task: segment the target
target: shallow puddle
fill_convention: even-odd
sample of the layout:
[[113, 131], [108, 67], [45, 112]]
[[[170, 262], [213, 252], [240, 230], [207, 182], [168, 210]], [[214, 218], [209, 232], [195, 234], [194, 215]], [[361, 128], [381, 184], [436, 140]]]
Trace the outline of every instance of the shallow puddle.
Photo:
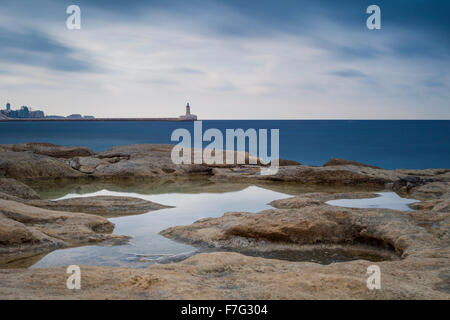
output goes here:
[[375, 262], [389, 260], [398, 259], [395, 254], [387, 250], [369, 248], [357, 250], [350, 248], [332, 246], [331, 248], [327, 248], [324, 246], [317, 246], [317, 248], [312, 248], [309, 250], [297, 250], [293, 249], [283, 250], [261, 251], [248, 251], [244, 250], [240, 251], [235, 251], [249, 256], [260, 257], [268, 259], [275, 259], [291, 261], [300, 261], [320, 263], [325, 265], [333, 263], [349, 261], [361, 259]]
[[413, 199], [401, 198], [397, 193], [393, 192], [376, 192], [379, 196], [375, 198], [363, 199], [347, 199], [333, 200], [326, 202], [327, 204], [337, 206], [352, 208], [383, 208], [395, 210], [413, 211], [408, 205], [420, 201]]
[[115, 225], [114, 233], [129, 236], [132, 240], [127, 244], [117, 246], [97, 245], [57, 250], [49, 254], [32, 266], [35, 267], [64, 266], [74, 264], [80, 265], [121, 266], [144, 267], [159, 261], [188, 256], [198, 250], [194, 247], [170, 240], [157, 233], [171, 226], [187, 225], [206, 217], [219, 217], [228, 211], [240, 211], [257, 212], [271, 207], [266, 203], [291, 196], [254, 186], [249, 186], [240, 191], [220, 193], [172, 193], [153, 195], [146, 195], [135, 193], [116, 192], [105, 190], [81, 195], [77, 194], [69, 194], [59, 199], [105, 195], [134, 197], [176, 207], [149, 212], [145, 214], [108, 219]]
[[[151, 212], [145, 214], [108, 219], [115, 224], [114, 233], [132, 237], [128, 243], [120, 245], [111, 245], [107, 242], [97, 245], [57, 250], [50, 253], [39, 259], [34, 258], [23, 261], [22, 266], [36, 268], [43, 267], [75, 265], [117, 266], [126, 266], [136, 268], [144, 267], [156, 263], [165, 263], [179, 261], [199, 252], [210, 251], [212, 249], [201, 249], [165, 238], [158, 233], [169, 227], [180, 225], [188, 225], [200, 219], [208, 217], [220, 217], [226, 212], [231, 211], [258, 212], [272, 207], [267, 204], [274, 200], [291, 197], [291, 195], [263, 188], [258, 186], [238, 185], [223, 186], [223, 188], [206, 189], [193, 183], [191, 190], [187, 184], [177, 188], [164, 186], [167, 193], [156, 194], [136, 192], [133, 188], [125, 192], [121, 191], [102, 190], [93, 192], [88, 192], [84, 189], [82, 194], [72, 192], [56, 199], [62, 199], [103, 195], [135, 197], [175, 207]], [[251, 256], [255, 256], [293, 261], [310, 261], [324, 264], [359, 259], [364, 259], [374, 261], [386, 260], [386, 256], [361, 251], [357, 253], [337, 248], [322, 248], [307, 251], [301, 250], [276, 250], [267, 252], [238, 250], [238, 252]], [[387, 208], [401, 210], [412, 210], [406, 205], [416, 201], [402, 198], [391, 192], [380, 192], [379, 197], [371, 199], [343, 200], [328, 201], [328, 204], [359, 208]], [[175, 190], [181, 190], [188, 191], [182, 193]], [[21, 265], [20, 260], [15, 265]]]

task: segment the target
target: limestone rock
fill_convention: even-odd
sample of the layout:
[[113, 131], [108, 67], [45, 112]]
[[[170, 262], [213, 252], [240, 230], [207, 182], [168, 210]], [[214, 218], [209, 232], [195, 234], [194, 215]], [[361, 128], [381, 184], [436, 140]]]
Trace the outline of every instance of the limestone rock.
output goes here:
[[[318, 167], [302, 165], [294, 161], [280, 159], [280, 166], [277, 174], [261, 176], [261, 170], [264, 166], [256, 159], [257, 164], [249, 164], [251, 157], [246, 153], [242, 153], [247, 164], [207, 164], [177, 165], [172, 162], [171, 155], [173, 145], [149, 144], [118, 146], [94, 154], [89, 150], [85, 150], [81, 147], [65, 147], [42, 143], [28, 143], [16, 145], [0, 145], [1, 149], [6, 150], [0, 154], [0, 176], [12, 178], [19, 180], [33, 180], [71, 178], [81, 178], [118, 180], [131, 179], [164, 179], [178, 177], [206, 176], [208, 179], [217, 181], [224, 180], [238, 182], [243, 181], [256, 183], [289, 182], [312, 185], [336, 185], [377, 187], [382, 188], [391, 184], [395, 191], [399, 185], [399, 192], [405, 180], [407, 187], [403, 192], [407, 192], [420, 185], [411, 183], [411, 176], [415, 176], [421, 181], [427, 183], [437, 181], [450, 183], [450, 169], [404, 170], [384, 170], [377, 167], [341, 159], [332, 159], [323, 167]], [[235, 157], [243, 152], [235, 152]], [[64, 156], [67, 160], [57, 159]]]
[[446, 286], [448, 282], [448, 260], [437, 258], [426, 260], [415, 258], [399, 261], [377, 263], [382, 273], [382, 290], [368, 290], [367, 285], [367, 268], [374, 263], [362, 260], [326, 265], [304, 262], [296, 262], [250, 257], [235, 253], [207, 253], [196, 255], [182, 262], [162, 265], [154, 265], [145, 269], [115, 268], [82, 266], [82, 290], [67, 290], [64, 285], [67, 280], [66, 268], [42, 268], [23, 270], [0, 270], [0, 281], [1, 285], [0, 299], [193, 299], [261, 299], [290, 300], [321, 299], [449, 299], [450, 295]]
[[0, 199], [0, 227], [0, 265], [22, 258], [51, 251], [57, 248], [89, 244], [109, 239], [118, 239], [123, 237], [111, 234], [115, 225], [104, 218], [98, 216], [80, 213], [65, 212], [53, 211], [34, 207], [13, 201]]
[[426, 183], [426, 184], [415, 187], [411, 190], [411, 196], [418, 199], [440, 199], [438, 198], [446, 199], [450, 199], [450, 182], [440, 182], [436, 182]]
[[0, 153], [0, 176], [8, 178], [13, 178], [21, 181], [45, 179], [70, 178], [78, 178], [84, 176], [83, 174], [71, 168], [65, 161], [47, 156], [28, 152], [15, 152], [9, 151]]
[[298, 209], [288, 209], [268, 210], [257, 213], [230, 212], [219, 218], [202, 219], [189, 226], [172, 227], [161, 232], [161, 234], [174, 240], [183, 241], [196, 245], [239, 249], [242, 245], [242, 238], [252, 240], [245, 243], [257, 249], [271, 243], [279, 244], [280, 243], [300, 245], [329, 244], [363, 244], [370, 245], [375, 248], [393, 250], [400, 256], [405, 257], [411, 254], [420, 255], [418, 248], [428, 248], [433, 246], [433, 237], [422, 228], [407, 214], [385, 209], [353, 209], [314, 204]]
[[146, 213], [150, 211], [158, 210], [172, 207], [137, 198], [117, 196], [95, 196], [91, 197], [85, 197], [73, 198], [55, 201], [31, 201], [27, 204], [50, 210], [69, 212], [79, 212], [104, 216], [109, 218], [127, 215], [132, 215]]
[[279, 166], [288, 166], [297, 165], [301, 165], [301, 163], [293, 160], [283, 159], [278, 159], [278, 162]]
[[33, 189], [26, 185], [14, 179], [2, 178], [0, 178], [0, 192], [2, 192], [12, 196], [19, 197], [23, 199], [37, 199], [41, 198], [39, 196]]
[[30, 151], [37, 154], [46, 155], [51, 157], [60, 158], [70, 158], [78, 156], [90, 156], [94, 154], [92, 150], [86, 147], [72, 146], [69, 147], [65, 146], [61, 146], [49, 143], [21, 143], [23, 144], [7, 145], [5, 146], [10, 148], [11, 151], [18, 152]]
[[70, 165], [73, 169], [81, 171], [81, 167], [86, 169], [84, 170], [95, 171], [96, 167], [102, 164], [108, 164], [109, 162], [105, 160], [102, 160], [98, 158], [94, 157], [76, 157], [72, 159], [71, 159], [69, 163]]
[[0, 245], [4, 246], [7, 245], [19, 245], [25, 243], [29, 243], [36, 240], [32, 233], [26, 228], [24, 224], [7, 218], [0, 214]]
[[337, 158], [333, 158], [324, 164], [323, 163], [323, 167], [332, 166], [351, 165], [362, 167], [367, 167], [375, 169], [382, 169], [379, 167], [362, 163], [354, 161], [343, 159]]
[[301, 165], [295, 166], [281, 166], [275, 175], [260, 176], [260, 168], [250, 168], [246, 171], [227, 169], [215, 169], [212, 179], [219, 180], [223, 180], [240, 181], [244, 180], [251, 181], [266, 181], [289, 182], [294, 182], [306, 184], [350, 185], [384, 186], [388, 182], [392, 181], [388, 176], [361, 171], [356, 167], [351, 168], [321, 167], [313, 167]]
[[[173, 227], [163, 230], [161, 234], [174, 240], [183, 241], [198, 246], [216, 247], [238, 249], [247, 246], [258, 250], [262, 249], [266, 250], [271, 247], [275, 248], [281, 244], [300, 246], [320, 244], [346, 244], [351, 245], [364, 244], [382, 250], [392, 250], [403, 258], [414, 256], [433, 256], [448, 257], [450, 240], [448, 229], [450, 221], [450, 213], [442, 213], [438, 211], [430, 211], [406, 212], [384, 209], [358, 209], [337, 207], [324, 204], [327, 200], [345, 198], [363, 198], [368, 195], [364, 193], [348, 194], [335, 194], [314, 193], [275, 201], [270, 203], [277, 208], [256, 213], [240, 212], [229, 212], [218, 218], [210, 218], [202, 219], [190, 225]], [[443, 204], [444, 211], [447, 203]]]

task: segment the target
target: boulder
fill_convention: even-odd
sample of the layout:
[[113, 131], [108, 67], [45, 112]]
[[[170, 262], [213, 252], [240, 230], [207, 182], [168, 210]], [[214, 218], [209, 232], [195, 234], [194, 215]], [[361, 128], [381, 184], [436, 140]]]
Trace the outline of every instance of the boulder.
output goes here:
[[111, 162], [94, 157], [75, 157], [69, 161], [69, 165], [74, 169], [86, 174], [91, 174], [95, 172], [97, 167], [101, 165], [107, 165]]
[[400, 178], [393, 183], [392, 188], [394, 191], [404, 193], [408, 193], [412, 188], [420, 186], [426, 183], [426, 181], [424, 178], [417, 176], [412, 176], [408, 175]]
[[55, 158], [30, 152], [15, 152], [9, 151], [0, 153], [0, 177], [13, 178], [22, 181], [48, 179], [46, 180], [61, 178], [78, 178], [85, 175], [80, 172], [75, 170], [68, 165], [65, 161]]

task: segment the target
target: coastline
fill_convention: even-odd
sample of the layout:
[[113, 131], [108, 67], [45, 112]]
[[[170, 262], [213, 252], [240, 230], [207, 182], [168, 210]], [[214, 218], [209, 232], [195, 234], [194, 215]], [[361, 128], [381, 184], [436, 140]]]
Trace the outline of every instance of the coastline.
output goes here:
[[0, 119], [0, 122], [37, 122], [58, 121], [87, 122], [93, 122], [100, 121], [98, 122], [107, 121], [148, 121], [153, 122], [151, 121], [172, 122], [193, 122], [194, 120], [175, 118], [109, 118], [79, 119], [70, 119], [66, 118], [56, 119], [35, 118], [19, 119], [14, 119]]
[[[245, 130], [253, 128], [280, 129], [280, 157], [319, 167], [331, 158], [336, 157], [372, 164], [388, 169], [402, 168], [407, 169], [450, 168], [450, 145], [441, 139], [450, 130], [450, 121], [435, 122], [431, 121], [347, 121], [343, 120], [303, 121], [240, 120], [236, 121], [218, 120], [202, 120], [204, 129], [217, 128], [225, 135], [227, 129], [241, 128]], [[30, 142], [49, 142], [60, 145], [71, 145], [86, 146], [97, 152], [118, 145], [129, 145], [137, 143], [172, 144], [171, 137], [172, 132], [179, 128], [187, 129], [193, 137], [193, 122], [185, 121], [116, 121], [56, 121], [9, 121], [1, 122], [0, 129], [4, 134], [0, 135], [0, 144]]]
[[[0, 255], [6, 264], [11, 263], [12, 269], [0, 269], [1, 298], [120, 299], [185, 299], [194, 296], [200, 299], [449, 299], [448, 285], [450, 206], [450, 169], [402, 170], [387, 170], [366, 164], [335, 158], [319, 168], [286, 161], [275, 176], [259, 176], [260, 165], [217, 166], [213, 165], [173, 165], [170, 160], [171, 145], [134, 145], [116, 147], [97, 153], [85, 147], [65, 147], [42, 143], [28, 143], [15, 145], [0, 145]], [[23, 258], [33, 259], [57, 249], [105, 243], [114, 246], [128, 241], [127, 235], [113, 234], [114, 225], [104, 216], [115, 215], [139, 214], [143, 211], [162, 209], [161, 205], [136, 199], [90, 198], [55, 201], [42, 200], [32, 188], [35, 184], [68, 181], [82, 181], [88, 186], [96, 181], [113, 185], [122, 182], [133, 185], [138, 182], [181, 186], [191, 179], [198, 179], [218, 190], [227, 183], [264, 184], [265, 188], [279, 190], [301, 186], [315, 186], [317, 191], [293, 193], [293, 197], [271, 203], [272, 209], [257, 213], [241, 212], [224, 213], [220, 218], [205, 218], [186, 226], [175, 226], [161, 231], [162, 236], [203, 247], [213, 248], [213, 252], [197, 254], [180, 262], [153, 265], [144, 269], [83, 266], [83, 273], [88, 277], [83, 283], [89, 294], [68, 292], [62, 286], [66, 277], [65, 268], [46, 268], [30, 269], [14, 267], [14, 263]], [[364, 259], [322, 265], [318, 263], [291, 261], [245, 255], [249, 249], [259, 251], [293, 250], [298, 252], [343, 250], [348, 254], [364, 253], [369, 257], [374, 254], [384, 257], [377, 263], [383, 271], [383, 291], [369, 291], [366, 287], [366, 268], [375, 262]], [[373, 190], [387, 190], [421, 201], [412, 205], [415, 211], [344, 208], [326, 204], [331, 199], [374, 198]], [[352, 187], [354, 191], [340, 192], [342, 186]], [[33, 287], [28, 286], [30, 279], [35, 279]]]

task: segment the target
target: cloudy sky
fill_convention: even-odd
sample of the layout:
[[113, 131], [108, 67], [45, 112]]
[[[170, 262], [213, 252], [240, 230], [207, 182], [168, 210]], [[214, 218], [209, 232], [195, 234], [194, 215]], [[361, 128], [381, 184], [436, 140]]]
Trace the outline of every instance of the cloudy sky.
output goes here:
[[[72, 113], [90, 114], [100, 117], [154, 117], [177, 116], [183, 112], [185, 103], [190, 102], [194, 113], [205, 119], [450, 119], [450, 0], [424, 0], [340, 0], [192, 0], [188, 1], [98, 0], [94, 1], [36, 0], [0, 0], [0, 103], [3, 107], [8, 100], [16, 107], [23, 105], [44, 109], [47, 114], [66, 115]], [[373, 3], [381, 7], [382, 30], [366, 29], [366, 8]], [[66, 25], [66, 7], [75, 3], [81, 7], [81, 30], [67, 30]]]

